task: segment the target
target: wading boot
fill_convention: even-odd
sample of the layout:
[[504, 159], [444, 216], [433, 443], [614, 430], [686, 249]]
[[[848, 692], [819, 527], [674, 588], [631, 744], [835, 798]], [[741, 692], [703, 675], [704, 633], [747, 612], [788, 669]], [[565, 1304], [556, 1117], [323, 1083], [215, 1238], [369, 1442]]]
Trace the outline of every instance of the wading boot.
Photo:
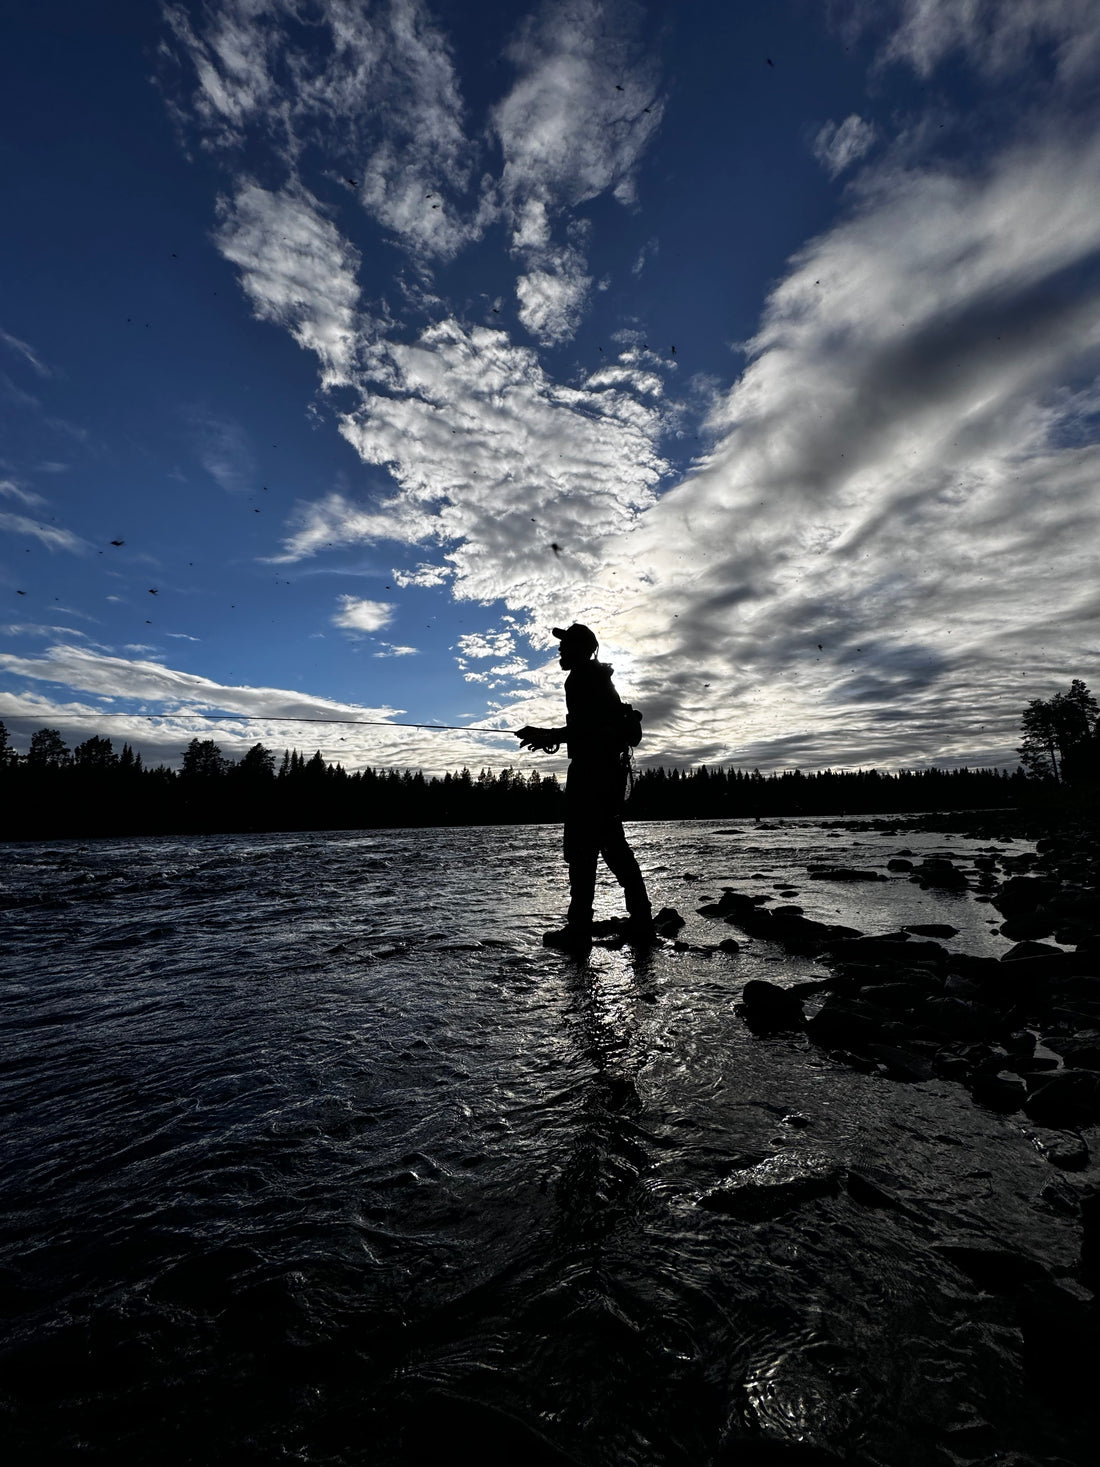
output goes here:
[[651, 915], [647, 914], [631, 914], [621, 928], [622, 935], [626, 942], [635, 947], [655, 946], [661, 941]]
[[568, 952], [587, 953], [592, 945], [592, 926], [593, 916], [591, 902], [578, 897], [574, 891], [569, 907], [564, 928], [544, 933], [542, 940], [544, 946]]
[[591, 924], [577, 924], [568, 921], [562, 929], [544, 932], [541, 942], [544, 946], [567, 952], [586, 953], [592, 948], [592, 935]]

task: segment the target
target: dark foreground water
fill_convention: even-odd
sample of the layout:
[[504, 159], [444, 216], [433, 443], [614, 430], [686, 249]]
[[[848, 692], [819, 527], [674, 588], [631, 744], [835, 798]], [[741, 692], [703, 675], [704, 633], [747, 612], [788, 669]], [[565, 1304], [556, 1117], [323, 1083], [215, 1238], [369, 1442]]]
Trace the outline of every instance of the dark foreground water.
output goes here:
[[[906, 1086], [841, 1067], [799, 1037], [753, 1038], [734, 1009], [746, 978], [806, 979], [814, 966], [757, 941], [738, 955], [597, 950], [582, 964], [538, 946], [564, 904], [557, 828], [244, 836], [0, 847], [4, 979], [0, 1042], [3, 1149], [0, 1267], [6, 1340], [0, 1389], [9, 1462], [407, 1464], [445, 1460], [664, 1467], [781, 1462], [976, 1463], [1008, 1448], [1089, 1461], [1081, 1401], [1034, 1387], [1011, 1300], [980, 1289], [945, 1250], [958, 1243], [1013, 1248], [1064, 1274], [1076, 1264], [1076, 1224], [1023, 1119], [986, 1113], [948, 1081]], [[689, 915], [688, 940], [713, 943], [730, 931], [692, 914], [726, 882], [753, 892], [797, 888], [808, 915], [882, 932], [913, 921], [951, 921], [966, 951], [1003, 951], [988, 905], [919, 890], [904, 878], [859, 889], [806, 879], [806, 864], [825, 861], [881, 868], [901, 848], [966, 856], [976, 842], [790, 821], [772, 828], [691, 823], [633, 828], [655, 896]], [[698, 1199], [734, 1171], [779, 1156], [772, 1166], [837, 1178], [833, 1190], [743, 1218], [709, 1210]]]

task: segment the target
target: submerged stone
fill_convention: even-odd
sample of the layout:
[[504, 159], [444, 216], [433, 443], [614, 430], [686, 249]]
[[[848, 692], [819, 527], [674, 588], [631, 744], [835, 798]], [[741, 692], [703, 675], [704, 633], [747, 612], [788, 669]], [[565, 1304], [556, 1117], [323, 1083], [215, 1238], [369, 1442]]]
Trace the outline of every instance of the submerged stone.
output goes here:
[[889, 879], [884, 873], [855, 868], [843, 867], [818, 867], [812, 866], [808, 868], [811, 878], [817, 880], [827, 880], [839, 882], [881, 882]]
[[823, 1152], [808, 1149], [782, 1151], [750, 1168], [736, 1171], [700, 1198], [700, 1206], [749, 1221], [758, 1221], [768, 1219], [816, 1197], [835, 1195], [845, 1168], [836, 1159]]

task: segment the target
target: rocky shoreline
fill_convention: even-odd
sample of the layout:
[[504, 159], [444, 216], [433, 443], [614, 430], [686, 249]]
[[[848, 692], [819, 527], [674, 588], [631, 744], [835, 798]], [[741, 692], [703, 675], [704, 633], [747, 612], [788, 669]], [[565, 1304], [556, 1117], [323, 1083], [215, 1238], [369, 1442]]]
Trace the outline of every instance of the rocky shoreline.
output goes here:
[[[757, 1032], [804, 1027], [811, 1040], [845, 1062], [907, 1082], [943, 1077], [965, 1084], [978, 1102], [1004, 1112], [1022, 1111], [1039, 1126], [1074, 1133], [1074, 1141], [1053, 1144], [1050, 1157], [1062, 1166], [1085, 1167], [1089, 1152], [1078, 1130], [1100, 1122], [1100, 826], [1093, 820], [1064, 820], [1037, 837], [1035, 851], [1012, 852], [1004, 818], [966, 827], [966, 836], [989, 841], [966, 866], [947, 856], [915, 863], [902, 847], [887, 867], [926, 887], [972, 892], [1002, 916], [999, 931], [1014, 944], [1000, 959], [951, 951], [934, 939], [954, 936], [954, 928], [923, 923], [878, 936], [811, 920], [794, 904], [770, 906], [765, 899], [726, 888], [720, 901], [699, 908], [700, 915], [726, 922], [752, 937], [767, 938], [830, 969], [830, 977], [786, 988], [756, 979], [747, 984], [742, 996], [744, 1018]], [[810, 876], [836, 880], [881, 879], [879, 872], [810, 868]]]

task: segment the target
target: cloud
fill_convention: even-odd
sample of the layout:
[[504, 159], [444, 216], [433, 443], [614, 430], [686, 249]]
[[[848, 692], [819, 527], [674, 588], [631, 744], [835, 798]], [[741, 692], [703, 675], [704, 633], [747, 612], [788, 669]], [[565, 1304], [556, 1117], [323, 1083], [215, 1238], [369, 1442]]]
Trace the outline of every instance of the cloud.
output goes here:
[[865, 155], [873, 145], [876, 133], [874, 125], [852, 113], [839, 125], [830, 121], [823, 125], [815, 137], [812, 146], [813, 154], [833, 179]]
[[636, 5], [595, 0], [561, 0], [544, 4], [522, 26], [508, 53], [519, 74], [511, 91], [493, 110], [493, 125], [505, 157], [500, 190], [514, 221], [515, 242], [521, 249], [543, 244], [541, 220], [550, 208], [575, 207], [609, 190], [623, 203], [633, 202], [639, 161], [663, 116], [654, 65], [645, 56], [637, 39], [641, 13]]
[[1095, 387], [1068, 392], [1063, 384], [1091, 380], [1100, 357], [1100, 216], [1091, 204], [1100, 183], [1100, 142], [1056, 135], [1010, 147], [981, 169], [926, 166], [877, 169], [850, 216], [805, 247], [769, 299], [744, 372], [712, 420], [718, 444], [698, 470], [646, 512], [606, 554], [588, 597], [605, 646], [628, 648], [627, 668], [664, 749], [741, 760], [801, 731], [802, 747], [815, 763], [913, 759], [1015, 761], [1016, 721], [1023, 700], [1087, 670], [1098, 607], [1090, 566], [1100, 534]]
[[640, 278], [647, 263], [659, 254], [659, 240], [654, 236], [642, 246], [631, 267], [631, 274], [636, 278]]
[[952, 52], [959, 51], [980, 71], [997, 77], [1025, 67], [1040, 47], [1051, 47], [1059, 83], [1078, 83], [1094, 76], [1100, 56], [1100, 14], [1092, 0], [966, 0], [895, 0], [889, 7], [857, 7], [857, 23], [880, 23], [886, 14], [892, 29], [882, 51], [882, 60], [908, 63], [920, 76], [928, 77]]
[[240, 425], [200, 410], [195, 410], [188, 414], [189, 422], [195, 437], [198, 457], [203, 468], [228, 494], [244, 494], [255, 486], [256, 464], [248, 435]]
[[422, 0], [392, 0], [388, 5], [368, 8], [341, 0], [316, 0], [304, 45], [294, 40], [301, 23], [300, 7], [291, 0], [260, 6], [249, 0], [224, 0], [218, 8], [199, 13], [181, 5], [167, 9], [176, 55], [198, 84], [174, 104], [177, 115], [195, 117], [208, 147], [236, 156], [249, 144], [261, 143], [274, 152], [300, 185], [305, 155], [321, 141], [334, 164], [329, 171], [383, 228], [417, 256], [449, 258], [484, 227], [484, 211], [462, 207], [480, 145], [464, 134], [463, 107], [448, 43]]
[[[343, 418], [341, 430], [365, 462], [388, 468], [400, 492], [383, 506], [396, 538], [445, 543], [458, 597], [526, 606], [543, 601], [551, 590], [564, 602], [598, 565], [605, 537], [620, 532], [654, 500], [654, 489], [667, 468], [656, 447], [664, 422], [659, 379], [629, 350], [617, 364], [573, 387], [559, 386], [547, 375], [532, 350], [511, 344], [504, 332], [466, 327], [451, 319], [434, 325], [411, 344], [388, 343], [374, 370], [387, 392], [363, 395], [362, 405]], [[324, 502], [325, 522], [332, 525], [337, 507], [332, 496]], [[382, 529], [368, 515], [361, 538], [371, 538]]]
[[0, 530], [15, 534], [34, 537], [49, 550], [64, 550], [74, 553], [86, 553], [91, 548], [86, 540], [70, 531], [16, 514], [0, 511]]
[[17, 500], [28, 507], [40, 507], [47, 503], [46, 499], [40, 495], [22, 488], [10, 479], [0, 480], [0, 495]]
[[356, 598], [350, 595], [342, 595], [339, 599], [341, 608], [332, 618], [332, 624], [351, 631], [369, 633], [379, 630], [389, 624], [392, 619], [395, 608], [393, 604], [361, 598]]
[[412, 572], [394, 568], [391, 573], [395, 584], [403, 588], [412, 586], [427, 588], [445, 584], [453, 573], [453, 568], [422, 561]]
[[[283, 554], [272, 558], [274, 563], [293, 562], [340, 544], [369, 543], [384, 540], [414, 542], [430, 535], [432, 527], [428, 515], [420, 514], [397, 498], [384, 501], [380, 512], [362, 510], [344, 495], [333, 492], [318, 502], [298, 504], [293, 521], [297, 526], [284, 542]], [[448, 575], [446, 570], [437, 570], [438, 580], [427, 579], [430, 568], [421, 567], [415, 576], [404, 580], [395, 572], [398, 584], [436, 585]]]
[[356, 354], [356, 309], [360, 292], [355, 279], [359, 256], [304, 189], [271, 192], [248, 182], [239, 188], [232, 200], [221, 200], [216, 240], [223, 255], [240, 268], [242, 284], [257, 317], [284, 326], [302, 348], [315, 352], [321, 363], [322, 386], [329, 387], [349, 382]]
[[[154, 758], [177, 764], [191, 737], [213, 738], [236, 757], [259, 740], [277, 749], [291, 747], [320, 748], [328, 759], [339, 759], [347, 768], [367, 764], [443, 772], [466, 763], [492, 763], [515, 744], [509, 736], [436, 734], [395, 724], [402, 711], [388, 706], [359, 706], [286, 689], [226, 685], [149, 660], [127, 659], [59, 643], [38, 659], [0, 653], [0, 670], [11, 677], [49, 683], [95, 695], [112, 705], [138, 701], [140, 709], [123, 711], [77, 700], [61, 701], [25, 690], [0, 692], [0, 716], [20, 738], [39, 725], [58, 727], [70, 742], [96, 733], [127, 741]], [[195, 715], [216, 710], [221, 717], [199, 720]], [[148, 704], [161, 705], [154, 718]], [[325, 720], [351, 720], [326, 724]]]
[[456, 644], [459, 651], [464, 657], [481, 659], [506, 656], [515, 650], [515, 635], [507, 629], [493, 633], [471, 633], [460, 636]]
[[[522, 325], [540, 346], [560, 346], [578, 326], [590, 291], [586, 236], [569, 213], [606, 192], [629, 207], [661, 112], [656, 73], [639, 46], [639, 11], [589, 0], [546, 4], [520, 26], [509, 54], [516, 80], [489, 116], [503, 163], [476, 198], [477, 126], [466, 126], [445, 43], [417, 4], [369, 11], [317, 0], [317, 59], [299, 56], [290, 4], [231, 0], [188, 46], [200, 76], [199, 121], [235, 169], [216, 236], [260, 317], [278, 323], [318, 358], [322, 384], [340, 387], [339, 428], [364, 463], [393, 482], [369, 498], [333, 493], [297, 507], [280, 559], [300, 560], [332, 546], [383, 541], [426, 547], [416, 570], [393, 572], [398, 586], [451, 585], [454, 598], [511, 608], [515, 638], [549, 653], [549, 625], [576, 618], [593, 624], [628, 696], [646, 710], [644, 757], [822, 763], [1013, 760], [1020, 703], [1086, 671], [1095, 616], [1097, 362], [1100, 358], [1100, 150], [1088, 128], [1061, 126], [1056, 102], [1029, 107], [1024, 140], [982, 138], [986, 161], [932, 159], [920, 116], [845, 191], [845, 214], [787, 263], [731, 387], [714, 393], [709, 452], [671, 489], [660, 437], [676, 424], [655, 361], [631, 338], [601, 371], [562, 383], [534, 349], [462, 318], [425, 270], [503, 221]], [[1045, 6], [901, 0], [891, 7], [848, 6], [887, 32], [879, 55], [926, 74], [953, 53], [968, 56], [984, 77], [1010, 75], [1036, 46], [1050, 46], [1059, 78], [1084, 78], [1099, 19], [1095, 7], [1055, 0]], [[407, 252], [393, 304], [362, 301], [358, 254], [307, 162], [321, 154], [326, 173]], [[468, 678], [506, 683], [502, 719], [540, 723], [560, 717], [560, 679], [501, 643]], [[815, 151], [834, 177], [870, 152], [873, 125], [854, 114], [819, 131]], [[419, 143], [402, 107], [435, 88]]]
[[571, 338], [580, 323], [591, 284], [591, 277], [586, 274], [584, 257], [574, 249], [541, 257], [548, 268], [541, 268], [519, 277], [516, 284], [516, 292], [519, 302], [519, 318], [527, 330], [543, 344], [554, 345]]
[[383, 643], [381, 648], [372, 655], [378, 658], [398, 657], [418, 655], [419, 649], [413, 646], [387, 643]]
[[54, 375], [28, 343], [0, 328], [0, 342], [25, 360], [39, 377], [48, 378]]
[[505, 160], [496, 194], [511, 229], [512, 249], [527, 265], [516, 286], [521, 323], [544, 345], [558, 345], [575, 334], [592, 283], [576, 230], [566, 246], [551, 243], [555, 216], [610, 191], [623, 205], [635, 202], [637, 166], [662, 117], [655, 70], [637, 42], [640, 12], [633, 4], [601, 4], [594, 0], [561, 0], [545, 4], [522, 25], [507, 54], [519, 72], [514, 86], [493, 111], [492, 122]]

